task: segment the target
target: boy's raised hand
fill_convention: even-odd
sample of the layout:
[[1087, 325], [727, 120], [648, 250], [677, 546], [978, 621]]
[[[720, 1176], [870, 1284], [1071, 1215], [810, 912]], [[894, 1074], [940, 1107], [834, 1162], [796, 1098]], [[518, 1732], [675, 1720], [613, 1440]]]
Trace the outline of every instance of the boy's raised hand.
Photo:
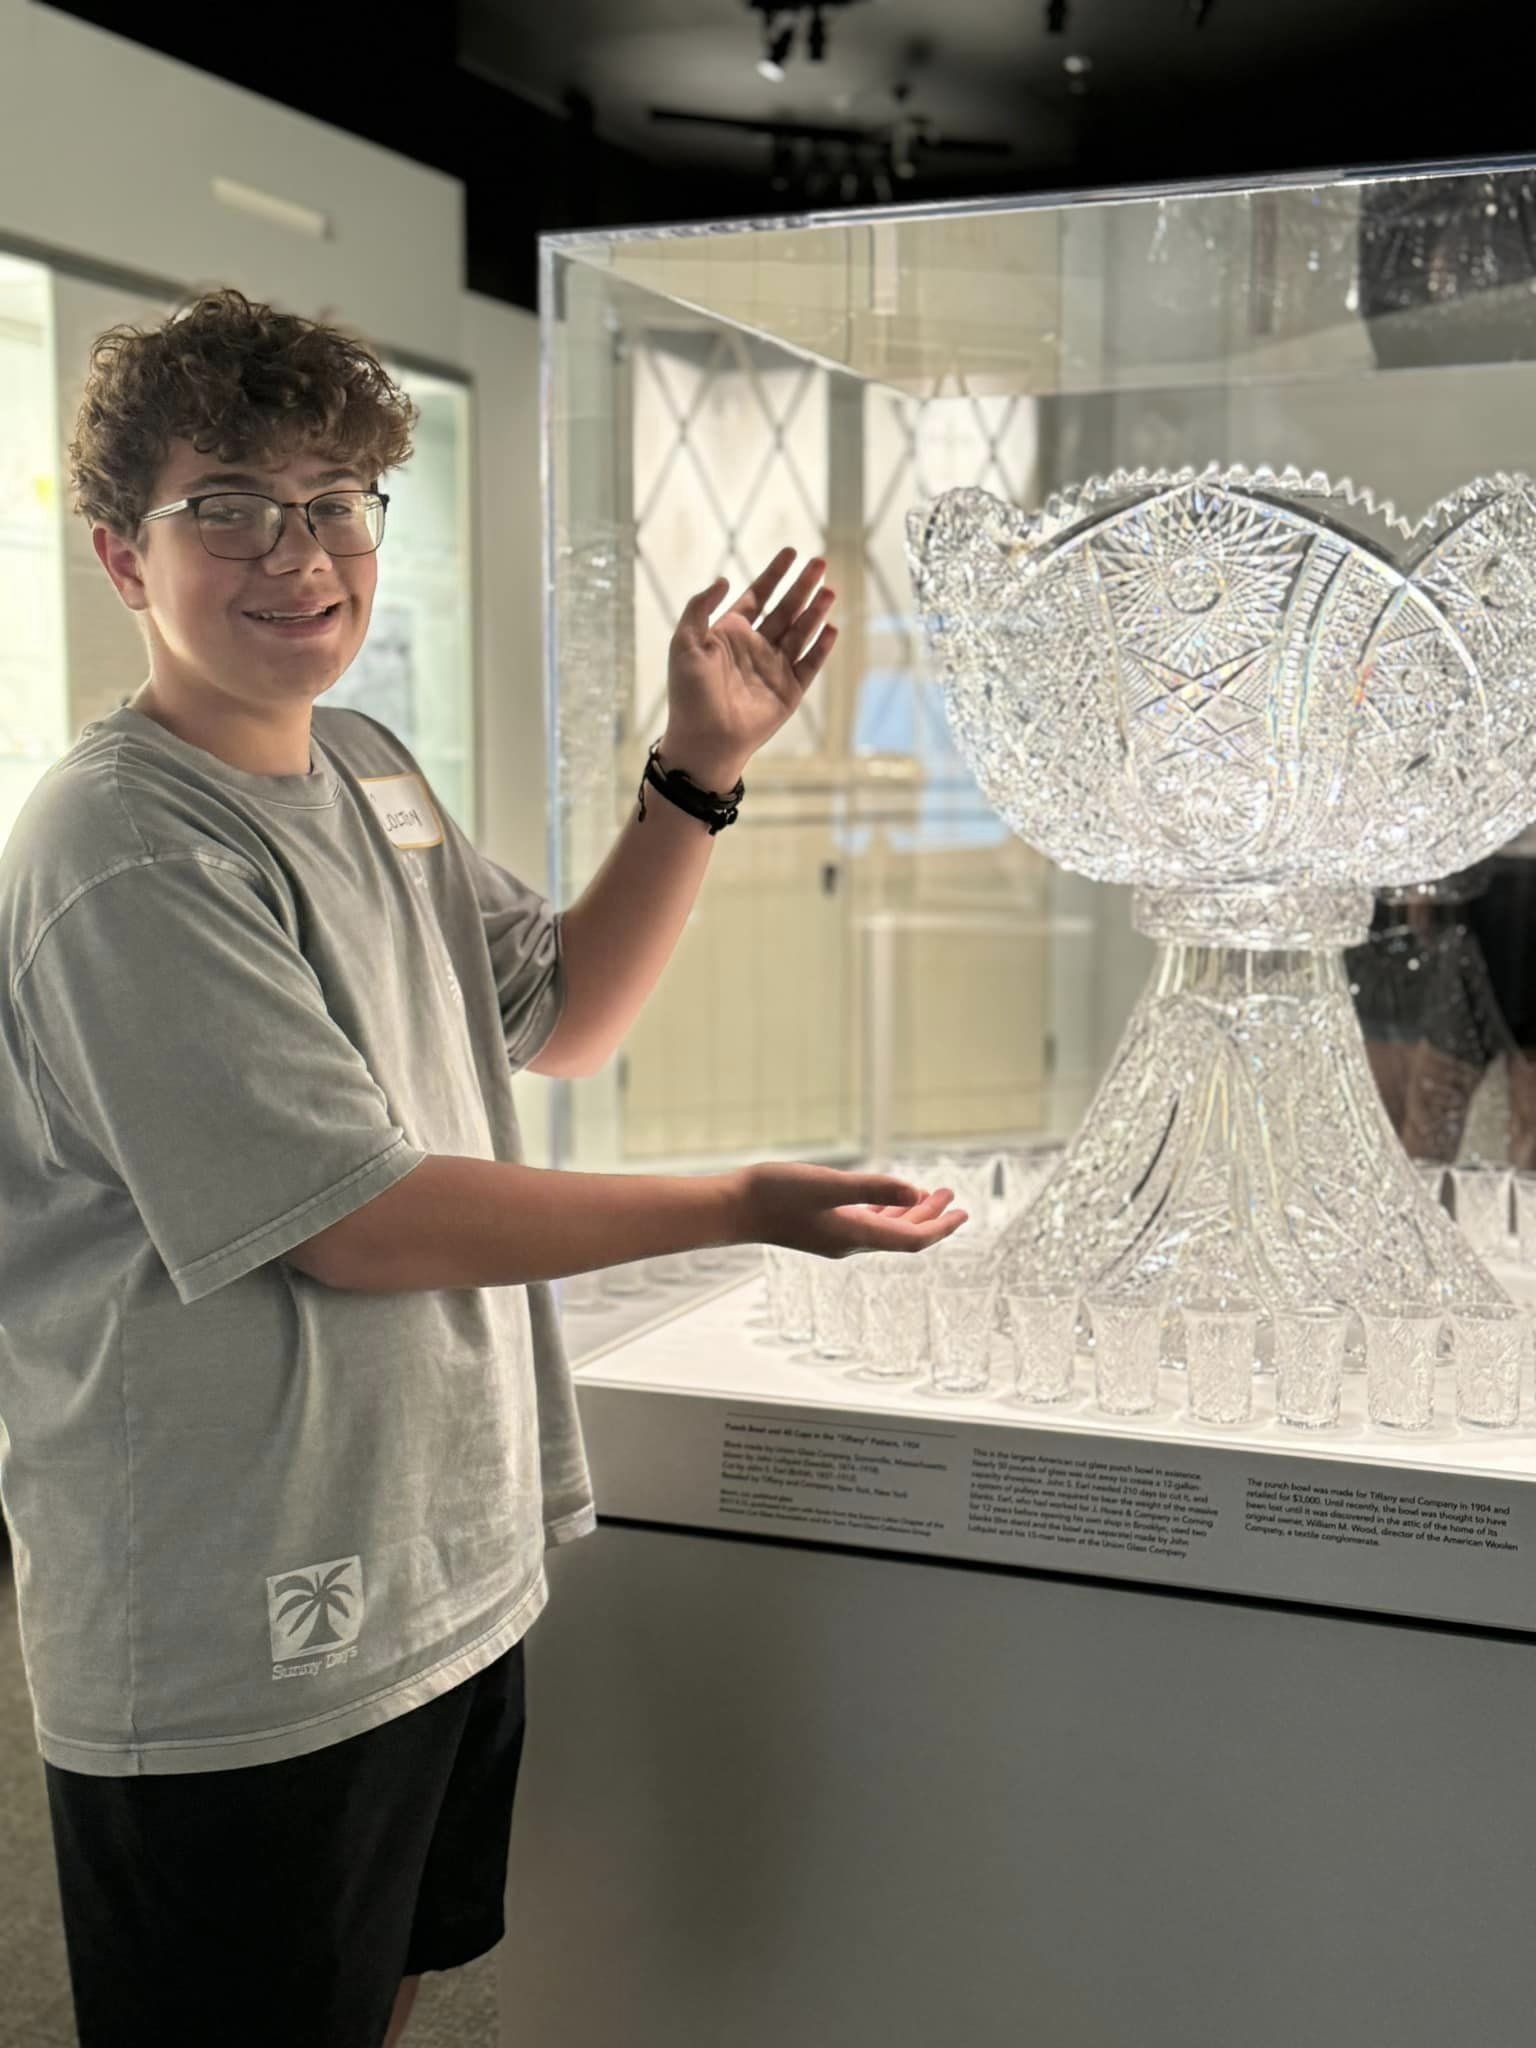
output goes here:
[[836, 593], [818, 586], [827, 566], [824, 558], [812, 557], [771, 612], [766, 610], [770, 596], [795, 559], [794, 548], [782, 548], [733, 605], [711, 624], [711, 615], [729, 588], [723, 576], [688, 601], [668, 650], [668, 724], [662, 745], [663, 764], [678, 764], [698, 779], [693, 762], [715, 777], [738, 775], [751, 757], [791, 716], [833, 649], [838, 629], [827, 623]]
[[968, 1220], [966, 1212], [951, 1208], [952, 1191], [944, 1187], [929, 1192], [889, 1176], [848, 1172], [805, 1164], [760, 1164], [741, 1169], [742, 1241], [783, 1245], [834, 1259], [867, 1250], [921, 1251], [950, 1237]]

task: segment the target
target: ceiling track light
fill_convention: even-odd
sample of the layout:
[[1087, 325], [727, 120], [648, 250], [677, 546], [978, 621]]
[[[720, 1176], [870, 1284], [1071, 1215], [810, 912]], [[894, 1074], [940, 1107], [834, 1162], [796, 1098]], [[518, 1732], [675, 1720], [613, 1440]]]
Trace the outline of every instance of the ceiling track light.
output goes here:
[[796, 24], [793, 18], [782, 28], [775, 29], [773, 16], [764, 15], [764, 51], [756, 66], [759, 74], [771, 83], [782, 83], [785, 75], [784, 66], [792, 51]]
[[858, 0], [745, 0], [748, 10], [763, 17], [763, 49], [755, 67], [759, 74], [773, 83], [781, 83], [785, 75], [784, 66], [792, 54], [796, 33], [804, 18], [806, 56], [813, 63], [823, 63], [828, 55], [829, 35], [827, 16], [832, 9], [858, 4]]
[[1045, 12], [1045, 24], [1047, 33], [1055, 35], [1065, 34], [1067, 28], [1069, 11], [1069, 0], [1047, 0]]

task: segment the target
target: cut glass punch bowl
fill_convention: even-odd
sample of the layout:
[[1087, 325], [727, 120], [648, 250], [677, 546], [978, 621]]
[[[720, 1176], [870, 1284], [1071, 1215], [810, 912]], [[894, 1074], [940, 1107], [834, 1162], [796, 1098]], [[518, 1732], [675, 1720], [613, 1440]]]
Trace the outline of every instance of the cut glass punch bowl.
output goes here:
[[1375, 1091], [1340, 952], [1365, 936], [1375, 889], [1467, 868], [1536, 819], [1536, 486], [1503, 474], [1466, 485], [1411, 528], [1366, 492], [1319, 475], [1212, 467], [1202, 472], [1119, 474], [1065, 491], [1031, 516], [977, 488], [953, 491], [908, 517], [909, 558], [956, 741], [989, 801], [1020, 835], [1068, 869], [1136, 887], [1135, 921], [1159, 946], [1154, 970], [1105, 1078], [1057, 1172], [1003, 1240], [1009, 1284], [1169, 1293], [1172, 1301], [1244, 1296], [1267, 1307], [1394, 1300], [1452, 1305], [1497, 1298], [1501, 1290], [1419, 1186]]

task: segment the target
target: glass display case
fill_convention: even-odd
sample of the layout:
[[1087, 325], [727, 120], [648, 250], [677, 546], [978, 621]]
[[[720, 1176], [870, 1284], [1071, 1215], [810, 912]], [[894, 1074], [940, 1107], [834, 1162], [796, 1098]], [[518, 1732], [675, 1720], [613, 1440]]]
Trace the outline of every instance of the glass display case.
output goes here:
[[[722, 572], [738, 587], [784, 543], [827, 557], [843, 634], [804, 708], [747, 770], [748, 797], [671, 966], [620, 1061], [562, 1090], [557, 1165], [682, 1171], [769, 1154], [888, 1166], [959, 1186], [974, 1223], [925, 1265], [925, 1337], [906, 1359], [877, 1259], [813, 1276], [864, 1296], [807, 1316], [781, 1266], [681, 1258], [570, 1283], [566, 1318], [610, 1513], [1072, 1568], [1536, 1627], [1516, 1560], [1536, 1539], [1536, 1430], [1526, 1301], [1535, 1250], [1524, 1059], [1525, 768], [1536, 689], [1528, 429], [1536, 387], [1536, 169], [1518, 163], [547, 238], [543, 254], [553, 876], [571, 901], [612, 842], [664, 717], [666, 642], [684, 598]], [[1115, 1054], [1154, 962], [1169, 1001], [1227, 1009], [1220, 1073], [1182, 1074], [1184, 1041]], [[986, 495], [993, 527], [946, 582], [921, 556], [935, 508]], [[1048, 676], [1083, 645], [1116, 684], [1039, 743]], [[1124, 797], [1128, 777], [1149, 846], [1185, 834], [1179, 860], [1093, 857]], [[1389, 860], [1359, 878], [1348, 865], [1369, 771]], [[1283, 1287], [1238, 1260], [1189, 1262], [1213, 1231], [1237, 1236], [1249, 1232]], [[1487, 783], [1489, 825], [1464, 859], [1434, 857]], [[1170, 915], [1169, 889], [1205, 875], [1200, 930]], [[1304, 985], [1315, 1006], [1288, 1043], [1262, 1035]], [[1136, 1140], [1089, 1155], [1073, 1135], [1119, 1117]], [[1239, 917], [1220, 861], [1241, 841], [1253, 854]], [[1333, 1140], [1362, 1146], [1347, 1189], [1319, 1165]], [[1024, 1259], [1021, 1215], [1042, 1244], [1053, 1200], [1058, 1259]], [[1426, 808], [1421, 794], [1472, 733], [1476, 752]], [[995, 622], [939, 664], [968, 606]], [[1316, 868], [1262, 834], [1282, 809]], [[1267, 606], [1286, 622], [1272, 656], [1249, 629]], [[1280, 881], [1306, 898], [1263, 931]], [[1049, 555], [1090, 565], [1058, 593]], [[1129, 1246], [1100, 1223], [1149, 1213]], [[1224, 775], [1247, 747], [1234, 813]], [[1260, 1071], [1294, 1060], [1289, 1093]], [[1470, 514], [1498, 495], [1497, 533]], [[1337, 761], [1297, 737], [1328, 730]]]

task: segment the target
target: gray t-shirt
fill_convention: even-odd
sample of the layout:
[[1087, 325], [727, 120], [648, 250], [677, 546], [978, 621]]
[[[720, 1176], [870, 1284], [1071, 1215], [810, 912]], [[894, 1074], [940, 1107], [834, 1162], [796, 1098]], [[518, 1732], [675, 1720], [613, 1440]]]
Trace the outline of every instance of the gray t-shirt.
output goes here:
[[519, 1159], [511, 1078], [550, 1038], [564, 1003], [559, 917], [546, 901], [478, 853], [436, 803], [410, 752], [358, 711], [316, 709], [308, 774], [258, 776], [227, 765], [127, 706], [90, 727], [36, 787], [0, 857], [0, 1494], [12, 1532], [22, 1644], [41, 1754], [56, 1765], [105, 1776], [231, 1768], [304, 1754], [394, 1718], [465, 1680], [524, 1635], [545, 1601], [544, 1546], [586, 1533], [594, 1515], [569, 1371], [548, 1286], [369, 1294], [325, 1288], [279, 1256], [399, 1181], [431, 1153]]

